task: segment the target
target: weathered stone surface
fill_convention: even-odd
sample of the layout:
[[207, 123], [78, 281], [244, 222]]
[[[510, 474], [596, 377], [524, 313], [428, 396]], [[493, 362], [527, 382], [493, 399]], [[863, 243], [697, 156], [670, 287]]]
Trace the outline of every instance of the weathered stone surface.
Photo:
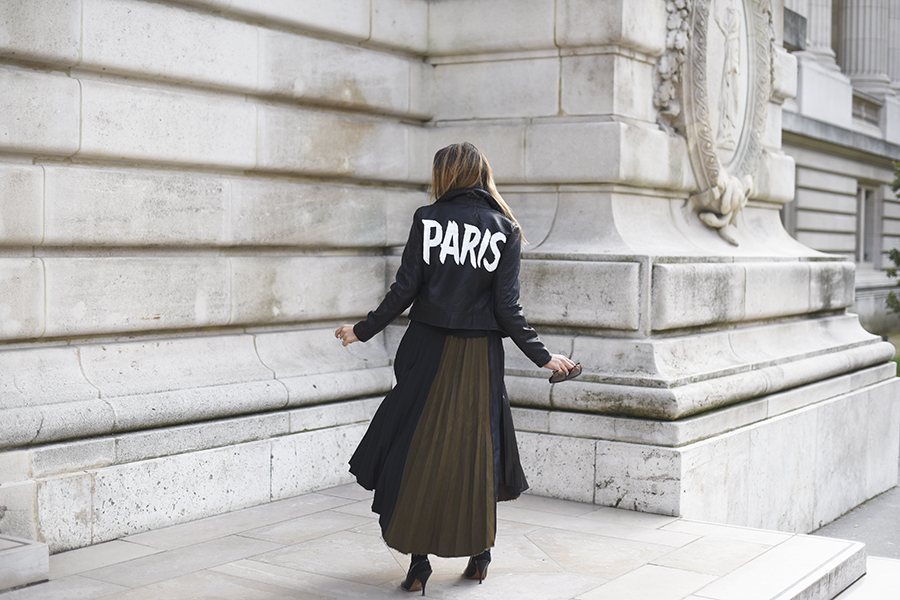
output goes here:
[[117, 461], [117, 441], [111, 438], [101, 438], [70, 441], [65, 443], [45, 445], [29, 450], [31, 466], [31, 477], [39, 478], [81, 471], [113, 464]]
[[809, 309], [810, 262], [780, 262], [778, 263], [744, 263], [746, 298], [744, 304], [744, 319], [749, 320], [806, 313]]
[[521, 461], [532, 492], [541, 495], [566, 498], [583, 502], [593, 502], [595, 497], [591, 486], [594, 479], [595, 441], [568, 437], [531, 434], [524, 432], [517, 436]]
[[811, 57], [800, 59], [800, 73], [798, 77], [796, 100], [802, 114], [813, 119], [848, 129], [852, 128], [852, 117], [853, 89], [849, 78], [838, 70]]
[[410, 110], [410, 60], [398, 56], [352, 46], [279, 31], [263, 30], [260, 34], [260, 62], [259, 87], [267, 93], [333, 105], [351, 107], [365, 111], [373, 111], [404, 115]]
[[695, 264], [657, 264], [653, 266], [652, 321], [654, 330], [664, 330], [703, 324], [743, 321], [745, 315], [746, 279], [744, 269], [739, 265], [723, 263], [699, 263]]
[[[285, 25], [291, 28], [324, 33], [356, 41], [365, 41], [370, 36], [370, 0], [334, 0], [326, 4], [313, 0], [232, 0], [227, 8], [228, 12], [249, 16], [271, 23]], [[211, 0], [200, 0], [207, 3]]]
[[41, 337], [45, 332], [44, 295], [45, 291], [44, 266], [41, 260], [32, 258], [1, 258], [0, 263], [0, 339], [25, 339]]
[[529, 319], [535, 323], [550, 325], [566, 325], [631, 330], [637, 330], [640, 322], [640, 264], [631, 262], [623, 262], [524, 260], [522, 264], [521, 275], [523, 281], [521, 301], [527, 307]]
[[23, 481], [29, 478], [31, 471], [31, 462], [32, 452], [27, 450], [9, 450], [0, 453], [0, 484], [5, 484]]
[[127, 0], [83, 0], [82, 27], [83, 46], [80, 66], [110, 72], [139, 75], [151, 78], [183, 81], [249, 90], [255, 89], [257, 82], [257, 27], [244, 23], [223, 19], [213, 14], [206, 14], [163, 5]]
[[353, 177], [389, 181], [405, 181], [408, 176], [408, 127], [398, 123], [349, 117], [319, 112], [270, 106], [259, 106], [259, 169], [293, 172], [300, 174], [340, 177]]
[[522, 183], [526, 182], [525, 157], [525, 129], [520, 126], [495, 121], [473, 124], [464, 121], [459, 123], [449, 123], [445, 126], [422, 130], [416, 129], [411, 132], [410, 177], [413, 181], [424, 183], [430, 182], [433, 157], [436, 151], [450, 144], [465, 141], [473, 143], [484, 153], [490, 163], [496, 180], [501, 183]]
[[428, 45], [428, 23], [429, 3], [425, 0], [372, 0], [371, 23], [371, 33], [368, 42], [396, 48], [400, 48], [421, 55], [426, 53]]
[[556, 39], [558, 44], [563, 47], [614, 45], [635, 49], [653, 55], [662, 54], [665, 50], [667, 12], [665, 4], [651, 0], [614, 0], [598, 3], [587, 0], [562, 0], [556, 6]]
[[222, 177], [164, 171], [107, 169], [47, 166], [45, 170], [45, 229], [44, 244], [51, 246], [99, 246], [220, 245], [230, 241], [229, 205], [231, 181]]
[[[478, 118], [519, 118], [553, 116], [559, 114], [559, 97], [560, 65], [558, 57], [543, 58], [527, 58], [494, 62], [465, 62], [438, 64], [435, 68], [434, 80], [435, 92], [435, 118], [439, 120], [460, 120]], [[486, 7], [495, 3], [481, 3]]]
[[389, 190], [385, 208], [386, 228], [386, 246], [401, 246], [406, 244], [413, 221], [413, 214], [418, 207], [429, 204], [431, 200], [429, 192], [404, 190]]
[[232, 192], [231, 228], [233, 244], [256, 245], [323, 247], [376, 247], [405, 243], [415, 208], [427, 202], [427, 197], [423, 192], [356, 186], [326, 185], [252, 179], [229, 180]]
[[18, 60], [33, 61], [68, 66], [74, 65], [80, 57], [81, 37], [81, 0], [31, 0], [27, 2], [5, 2], [0, 5], [0, 23], [4, 23], [0, 37], [0, 55]]
[[288, 391], [289, 403], [291, 407], [328, 402], [344, 399], [352, 399], [367, 395], [380, 394], [385, 394], [391, 389], [393, 374], [392, 368], [387, 367], [379, 368], [348, 371], [296, 377], [289, 377], [281, 380]]
[[[527, 181], [534, 183], [619, 183], [638, 186], [682, 189], [689, 180], [690, 167], [687, 163], [683, 138], [668, 135], [657, 126], [641, 126], [630, 123], [573, 118], [565, 121], [557, 119], [537, 121], [526, 128], [526, 167]], [[646, 156], [654, 156], [657, 169], [645, 169]]]
[[130, 343], [114, 343], [85, 345], [80, 348], [82, 367], [86, 377], [101, 393], [104, 398], [217, 386], [234, 383], [273, 380], [273, 373], [260, 362], [255, 350], [253, 337], [248, 335], [193, 337], [142, 341]]
[[795, 55], [776, 45], [774, 48], [772, 71], [773, 97], [780, 100], [797, 97], [798, 87], [798, 59]]
[[40, 426], [32, 443], [40, 443], [99, 435], [111, 432], [116, 425], [116, 416], [113, 408], [108, 402], [101, 400], [58, 403], [34, 408], [40, 415]]
[[599, 54], [588, 54], [563, 57], [561, 71], [561, 110], [568, 115], [616, 115], [649, 122], [656, 122], [656, 110], [653, 106], [653, 72], [654, 66], [651, 62], [611, 51]]
[[0, 68], [0, 96], [4, 109], [0, 115], [0, 148], [7, 152], [32, 152], [45, 155], [73, 155], [79, 148], [79, 124], [81, 92], [77, 81], [64, 75], [39, 73]]
[[510, 207], [518, 220], [524, 237], [528, 244], [522, 248], [523, 256], [531, 249], [539, 247], [546, 238], [550, 230], [557, 212], [558, 204], [558, 194], [554, 187], [546, 186], [502, 186], [501, 193], [504, 199]]
[[[435, 56], [521, 50], [555, 49], [553, 2], [534, 2], [526, 4], [512, 0], [481, 2], [477, 0], [458, 0], [451, 3], [429, 3], [429, 55]], [[448, 23], [456, 22], [464, 11], [466, 15], [464, 27], [447, 27]]]
[[900, 421], [900, 399], [894, 391], [897, 387], [892, 378], [876, 386], [872, 386], [868, 398], [866, 447], [865, 451], [866, 463], [866, 488], [864, 494], [867, 500], [900, 483], [894, 476], [892, 466], [897, 463], [897, 458], [892, 449], [900, 450], [900, 430], [894, 429], [892, 425]]
[[0, 409], [0, 439], [4, 448], [23, 446], [34, 441], [41, 429], [42, 415], [40, 409], [27, 408]]
[[100, 393], [84, 377], [79, 362], [78, 349], [71, 347], [58, 346], [33, 349], [17, 349], [0, 352], [0, 396], [2, 396], [4, 409], [72, 401], [96, 399]]
[[347, 462], [367, 429], [365, 425], [348, 425], [278, 438], [271, 442], [272, 465], [271, 478], [271, 496], [273, 500], [290, 497], [298, 494], [352, 482], [353, 478], [347, 469]]
[[[269, 500], [270, 442], [257, 442], [205, 451], [187, 453], [106, 468], [93, 472], [94, 484], [92, 494], [93, 528], [92, 538], [94, 543], [117, 538], [127, 534], [161, 527], [262, 503]], [[52, 544], [64, 542], [47, 540]]]
[[595, 469], [595, 503], [610, 506], [659, 514], [679, 515], [681, 458], [677, 450], [609, 442], [597, 442]]
[[271, 414], [251, 415], [172, 427], [161, 428], [122, 434], [114, 437], [116, 463], [127, 463], [238, 444], [269, 439], [289, 432], [289, 413], [277, 412]]
[[[390, 357], [382, 345], [375, 343], [366, 343], [352, 344], [344, 348], [336, 338], [332, 328], [295, 331], [260, 333], [255, 335], [255, 345], [259, 358], [266, 367], [272, 370], [277, 378], [282, 380], [291, 377], [322, 374], [324, 368], [329, 370], [325, 373], [340, 378], [342, 376], [334, 374], [346, 371], [382, 368], [389, 366]], [[313, 356], [317, 357], [315, 362], [309, 359]]]
[[82, 98], [81, 145], [78, 153], [80, 157], [144, 161], [154, 163], [178, 163], [194, 165], [209, 165], [250, 169], [256, 165], [256, 106], [234, 99], [148, 88], [85, 79], [81, 82]]
[[810, 296], [810, 310], [823, 310], [845, 308], [853, 305], [855, 265], [850, 261], [832, 262], [810, 262], [811, 277]]
[[92, 517], [92, 478], [90, 474], [82, 473], [74, 475], [66, 475], [48, 478], [39, 482], [37, 490], [37, 504], [42, 537], [49, 545], [50, 550], [55, 553], [92, 544]]
[[43, 236], [43, 205], [44, 187], [41, 168], [22, 165], [0, 165], [0, 239], [4, 245], [32, 245], [41, 243]]
[[363, 423], [368, 427], [368, 423], [383, 400], [383, 396], [382, 397], [328, 404], [291, 410], [288, 414], [290, 419], [290, 433], [299, 433], [358, 423]]
[[[229, 265], [227, 259], [200, 256], [191, 258], [171, 257], [51, 258], [43, 259], [46, 271], [46, 307], [47, 321], [46, 336], [67, 336], [114, 332], [224, 325], [229, 321]], [[99, 289], [105, 290], [101, 296], [95, 292]]]
[[[824, 440], [816, 434], [817, 422], [822, 422], [822, 412], [805, 410], [770, 420], [760, 427], [752, 428], [749, 433], [750, 454], [747, 469], [747, 499], [733, 499], [731, 511], [747, 511], [746, 526], [784, 531], [809, 532], [819, 527], [812, 520], [817, 506], [835, 495], [835, 489], [816, 491], [817, 464], [834, 464], [833, 460], [819, 444]], [[734, 514], [729, 514], [726, 522], [735, 521]], [[859, 503], [846, 504], [842, 512]], [[729, 458], [733, 462], [741, 460], [733, 455]], [[850, 448], [844, 446], [845, 453]]]
[[284, 385], [276, 381], [253, 381], [244, 383], [209, 387], [176, 389], [172, 391], [137, 394], [112, 398], [107, 401], [115, 413], [115, 431], [127, 431], [145, 429], [166, 425], [186, 423], [245, 414], [251, 414], [283, 408], [287, 405], [288, 399]]
[[[242, 258], [231, 258], [233, 298], [231, 323], [257, 323], [307, 321], [321, 319], [343, 318], [347, 315], [363, 315], [378, 305], [383, 295], [384, 261], [378, 258], [346, 257]], [[354, 285], [348, 288], [336, 285], [338, 275], [342, 281], [353, 281]]]
[[39, 540], [39, 525], [37, 515], [37, 484], [33, 481], [23, 481], [5, 484], [0, 487], [0, 503], [5, 509], [0, 517], [0, 529], [4, 534], [32, 540]]
[[795, 163], [792, 157], [783, 153], [764, 150], [761, 156], [761, 165], [758, 176], [754, 181], [753, 198], [755, 199], [783, 204], [794, 200], [795, 186]]

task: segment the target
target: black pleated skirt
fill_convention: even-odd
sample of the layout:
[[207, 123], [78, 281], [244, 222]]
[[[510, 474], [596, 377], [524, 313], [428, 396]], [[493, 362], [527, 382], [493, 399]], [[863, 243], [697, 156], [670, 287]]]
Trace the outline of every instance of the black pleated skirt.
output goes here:
[[504, 355], [501, 337], [495, 332], [454, 332], [412, 321], [399, 345], [394, 367], [397, 383], [382, 402], [350, 462], [350, 471], [364, 488], [375, 491], [372, 509], [378, 514], [385, 543], [403, 553], [430, 554], [447, 557], [475, 555], [493, 546], [496, 532], [496, 501], [517, 498], [528, 486], [519, 460], [511, 414], [503, 379]]

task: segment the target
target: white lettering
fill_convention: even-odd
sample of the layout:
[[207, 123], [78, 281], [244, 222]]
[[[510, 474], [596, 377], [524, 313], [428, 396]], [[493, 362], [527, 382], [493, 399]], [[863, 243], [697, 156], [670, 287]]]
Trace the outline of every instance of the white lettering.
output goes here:
[[440, 260], [441, 264], [445, 263], [447, 255], [452, 255], [457, 265], [461, 263], [459, 249], [459, 239], [458, 224], [454, 221], [448, 221], [446, 230], [443, 241], [441, 245]]
[[492, 235], [491, 238], [490, 248], [494, 256], [492, 261], [483, 265], [487, 271], [492, 272], [497, 268], [500, 257], [500, 252], [498, 248], [498, 242], [505, 242], [507, 238], [506, 238], [505, 234], [499, 232]]
[[465, 222], [464, 227], [464, 233], [462, 246], [460, 252], [460, 264], [465, 263], [468, 254], [472, 267], [477, 268], [478, 264], [476, 256], [476, 249], [481, 238], [481, 234], [478, 228]]
[[423, 259], [426, 264], [430, 264], [430, 249], [440, 245], [443, 235], [442, 228], [439, 222], [427, 219], [423, 219], [424, 232], [423, 247]]
[[[423, 219], [423, 260], [426, 265], [430, 265], [432, 250], [440, 247], [439, 260], [443, 265], [450, 255], [458, 266], [468, 263], [474, 268], [483, 268], [490, 272], [494, 271], [498, 267], [501, 254], [499, 245], [507, 240], [507, 236], [502, 233], [493, 233], [487, 228], [482, 232], [475, 226], [468, 223], [463, 223], [463, 233], [460, 237], [460, 225], [455, 221], [449, 220], [444, 227], [440, 222], [428, 219]], [[489, 249], [491, 254], [487, 256]]]
[[491, 237], [491, 233], [489, 229], [485, 229], [482, 240], [477, 259], [477, 265], [482, 267], [482, 261], [488, 247], [490, 243]]

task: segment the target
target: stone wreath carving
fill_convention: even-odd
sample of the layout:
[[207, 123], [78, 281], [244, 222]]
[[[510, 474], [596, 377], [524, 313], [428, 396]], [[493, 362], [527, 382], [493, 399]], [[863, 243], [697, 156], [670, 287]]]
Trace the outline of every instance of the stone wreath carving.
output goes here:
[[[654, 98], [661, 126], [686, 138], [692, 167], [699, 189], [690, 197], [701, 221], [718, 232], [728, 243], [738, 244], [732, 230], [736, 217], [752, 193], [755, 176], [762, 151], [761, 141], [765, 130], [767, 106], [772, 92], [772, 63], [774, 31], [769, 0], [667, 0], [667, 51], [658, 61], [659, 82]], [[716, 34], [715, 62], [709, 42], [712, 34]]]

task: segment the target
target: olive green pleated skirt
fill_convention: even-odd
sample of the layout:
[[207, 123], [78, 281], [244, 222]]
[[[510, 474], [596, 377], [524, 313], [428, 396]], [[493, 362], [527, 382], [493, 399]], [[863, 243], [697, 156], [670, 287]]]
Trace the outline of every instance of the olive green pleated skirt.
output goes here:
[[362, 486], [376, 491], [372, 509], [379, 514], [385, 543], [401, 552], [445, 556], [471, 556], [493, 546], [496, 534], [496, 500], [517, 497], [527, 486], [519, 461], [509, 407], [503, 384], [502, 343], [496, 333], [474, 337], [458, 337], [443, 330], [412, 322], [398, 350], [395, 368], [397, 383], [380, 407], [349, 465]]

